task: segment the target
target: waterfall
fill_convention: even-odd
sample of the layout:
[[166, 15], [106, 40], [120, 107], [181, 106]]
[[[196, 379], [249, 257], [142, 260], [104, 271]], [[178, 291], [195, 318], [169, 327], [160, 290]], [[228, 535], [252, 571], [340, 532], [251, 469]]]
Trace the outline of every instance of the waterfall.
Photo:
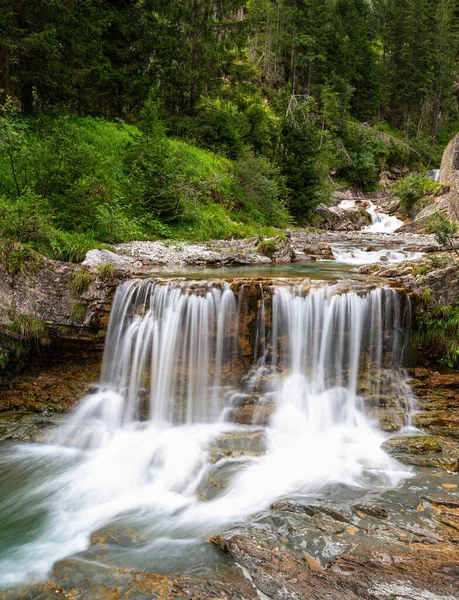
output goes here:
[[376, 233], [393, 233], [403, 225], [403, 221], [393, 216], [377, 212], [377, 207], [371, 202], [368, 211], [370, 213], [372, 224], [368, 226], [364, 226], [361, 231]]
[[120, 287], [116, 294], [109, 325], [102, 371], [101, 384], [119, 393], [124, 399], [123, 421], [131, 422], [139, 419], [141, 410], [139, 399], [142, 394], [148, 396], [148, 418], [156, 422], [192, 423], [215, 421], [223, 409], [218, 393], [223, 365], [234, 353], [237, 341], [236, 299], [228, 285], [200, 289], [198, 294], [188, 286], [173, 284], [159, 285], [154, 282], [129, 282]]
[[[342, 286], [260, 285], [257, 297], [258, 309], [253, 315], [242, 311], [243, 286], [205, 282], [158, 282], [146, 280], [123, 283], [116, 293], [108, 329], [100, 386], [82, 401], [66, 424], [53, 433], [48, 444], [18, 445], [8, 460], [24, 473], [36, 473], [37, 483], [33, 491], [21, 489], [4, 506], [0, 501], [0, 515], [10, 523], [24, 519], [41, 523], [34, 536], [14, 546], [0, 564], [0, 585], [12, 585], [27, 579], [43, 579], [56, 561], [75, 553], [86, 551], [93, 533], [115, 522], [136, 531], [147, 532], [152, 546], [159, 540], [202, 539], [221, 527], [236, 522], [286, 496], [310, 494], [344, 485], [365, 487], [392, 486], [411, 473], [380, 449], [385, 436], [366, 413], [364, 394], [382, 395], [394, 392], [392, 382], [403, 380], [402, 366], [409, 320], [409, 301], [390, 288], [349, 291]], [[238, 390], [272, 411], [269, 426], [265, 428], [266, 454], [210, 461], [209, 452], [216, 438], [242, 432], [249, 437], [260, 428], [225, 422], [229, 402]], [[203, 489], [231, 463], [231, 476], [225, 475], [226, 484], [212, 501], [202, 501]], [[253, 366], [244, 375], [242, 341], [252, 340]]]

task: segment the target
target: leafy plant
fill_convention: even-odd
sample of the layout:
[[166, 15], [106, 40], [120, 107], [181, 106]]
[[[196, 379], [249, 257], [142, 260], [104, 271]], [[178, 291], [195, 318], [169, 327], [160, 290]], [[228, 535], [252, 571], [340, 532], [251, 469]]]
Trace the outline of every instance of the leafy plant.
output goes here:
[[392, 195], [399, 199], [401, 211], [408, 214], [418, 200], [428, 194], [431, 194], [438, 190], [441, 186], [439, 183], [434, 181], [424, 173], [411, 173], [393, 184], [391, 189]]
[[454, 221], [450, 221], [443, 212], [437, 211], [430, 217], [426, 230], [429, 232], [434, 234], [438, 243], [446, 249], [447, 251], [452, 252], [459, 256], [459, 241], [457, 236], [458, 230], [458, 223]]
[[35, 251], [28, 247], [20, 243], [10, 242], [0, 242], [0, 261], [4, 266], [7, 272], [11, 275], [30, 273], [34, 273], [45, 267], [43, 257]]
[[459, 368], [459, 304], [452, 305], [438, 305], [431, 307], [416, 318], [416, 324], [413, 336], [413, 342], [421, 348], [426, 356], [431, 356], [436, 357], [438, 362], [446, 365], [452, 368]]
[[276, 241], [273, 239], [267, 239], [263, 240], [258, 243], [257, 248], [261, 253], [270, 258], [274, 255], [276, 248]]
[[21, 314], [10, 310], [9, 315], [12, 321], [9, 327], [9, 332], [15, 336], [18, 341], [28, 346], [36, 345], [35, 346], [47, 345], [49, 342], [48, 326], [45, 322], [26, 315]]

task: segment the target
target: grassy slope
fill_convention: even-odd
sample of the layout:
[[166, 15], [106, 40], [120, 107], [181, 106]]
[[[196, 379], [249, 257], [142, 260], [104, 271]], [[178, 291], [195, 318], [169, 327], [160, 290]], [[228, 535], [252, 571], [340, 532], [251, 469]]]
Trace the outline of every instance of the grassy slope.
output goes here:
[[[141, 132], [134, 126], [119, 122], [110, 122], [97, 118], [67, 118], [54, 120], [49, 118], [41, 122], [28, 122], [15, 141], [14, 157], [26, 208], [28, 202], [36, 206], [35, 193], [44, 195], [43, 208], [36, 209], [47, 233], [41, 241], [34, 240], [30, 245], [51, 257], [78, 261], [89, 247], [139, 239], [163, 238], [200, 240], [274, 234], [275, 230], [257, 222], [235, 202], [235, 183], [232, 175], [233, 163], [226, 158], [178, 140], [169, 140], [171, 155], [181, 169], [181, 184], [186, 190], [188, 204], [185, 216], [172, 223], [162, 223], [153, 215], [145, 214], [135, 195], [129, 160], [129, 154], [134, 142], [140, 138]], [[0, 157], [0, 234], [2, 230], [2, 211], [15, 204], [17, 196], [9, 158], [5, 152]], [[52, 191], [43, 193], [41, 189], [49, 178], [55, 186]]]

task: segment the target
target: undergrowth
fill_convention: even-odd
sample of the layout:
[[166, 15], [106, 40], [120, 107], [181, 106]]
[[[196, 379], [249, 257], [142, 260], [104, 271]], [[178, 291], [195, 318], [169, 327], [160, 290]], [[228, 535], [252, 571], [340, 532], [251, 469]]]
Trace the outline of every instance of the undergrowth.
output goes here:
[[413, 335], [413, 342], [420, 347], [425, 355], [435, 356], [439, 363], [452, 368], [459, 369], [459, 303], [452, 305], [440, 305], [432, 306], [433, 298], [432, 293], [422, 298], [423, 302], [429, 305], [425, 311], [417, 317], [415, 329]]

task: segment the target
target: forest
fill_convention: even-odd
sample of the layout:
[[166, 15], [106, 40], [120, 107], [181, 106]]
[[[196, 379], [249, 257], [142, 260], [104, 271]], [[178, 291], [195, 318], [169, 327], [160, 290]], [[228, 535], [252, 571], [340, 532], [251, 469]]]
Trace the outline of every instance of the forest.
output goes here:
[[28, 248], [54, 258], [79, 262], [88, 249], [136, 239], [208, 239], [270, 234], [271, 229], [314, 224], [313, 207], [328, 200], [337, 187], [376, 190], [382, 172], [404, 173], [438, 167], [444, 145], [458, 128], [459, 0], [168, 0], [0, 0], [0, 255], [19, 262]]

